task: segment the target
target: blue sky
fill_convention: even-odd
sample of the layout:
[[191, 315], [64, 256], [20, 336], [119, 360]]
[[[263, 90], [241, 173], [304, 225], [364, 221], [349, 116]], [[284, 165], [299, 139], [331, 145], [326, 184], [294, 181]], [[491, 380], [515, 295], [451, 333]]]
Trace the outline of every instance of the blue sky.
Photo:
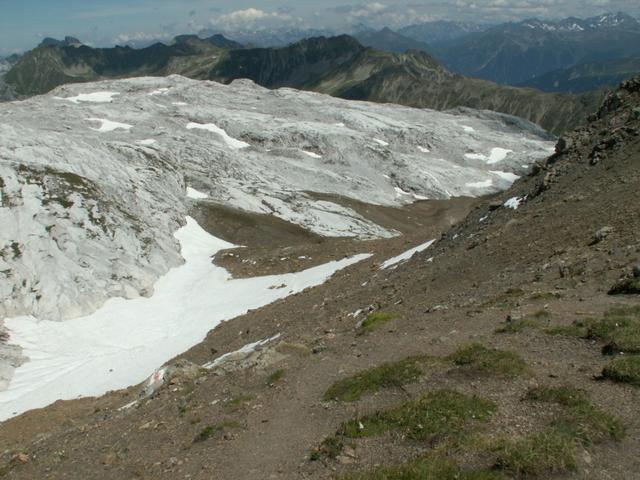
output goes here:
[[92, 45], [103, 46], [126, 42], [137, 39], [168, 38], [180, 33], [194, 33], [203, 28], [218, 30], [274, 28], [279, 27], [347, 29], [350, 24], [363, 23], [376, 27], [388, 26], [395, 27], [436, 19], [477, 20], [492, 22], [521, 19], [536, 16], [544, 18], [557, 18], [574, 15], [583, 17], [609, 11], [621, 10], [640, 17], [640, 2], [633, 0], [458, 0], [444, 2], [439, 0], [376, 0], [364, 2], [344, 0], [299, 0], [295, 1], [279, 0], [88, 0], [0, 0], [0, 55], [26, 50], [37, 45], [44, 36], [63, 37], [71, 34]]

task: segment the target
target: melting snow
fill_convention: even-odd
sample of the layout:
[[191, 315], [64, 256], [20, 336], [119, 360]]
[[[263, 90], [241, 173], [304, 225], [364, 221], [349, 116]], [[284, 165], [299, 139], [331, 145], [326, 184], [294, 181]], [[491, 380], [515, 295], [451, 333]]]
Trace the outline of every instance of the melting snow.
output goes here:
[[411, 249], [395, 257], [391, 258], [387, 260], [381, 264], [380, 269], [386, 269], [391, 267], [396, 268], [399, 263], [409, 260], [415, 254], [423, 251], [430, 247], [435, 241], [435, 239], [427, 242]]
[[376, 138], [372, 139], [377, 143], [382, 146], [389, 146], [389, 143], [383, 140]]
[[93, 130], [100, 132], [109, 132], [114, 131], [120, 129], [126, 130], [130, 130], [134, 126], [127, 124], [113, 121], [105, 119], [95, 118], [88, 118], [87, 121], [100, 122], [101, 126], [98, 128], [90, 128]]
[[429, 200], [429, 198], [424, 196], [419, 195], [412, 192], [409, 192], [405, 191], [398, 187], [394, 187], [396, 194], [398, 197], [403, 196], [409, 196], [417, 200]]
[[[22, 348], [29, 361], [17, 368], [7, 390], [0, 393], [0, 421], [31, 409], [44, 407], [58, 400], [100, 395], [110, 390], [119, 389], [144, 381], [160, 365], [199, 342], [219, 323], [324, 282], [337, 271], [370, 257], [364, 254], [314, 267], [298, 273], [233, 280], [227, 271], [211, 263], [211, 256], [220, 250], [235, 246], [206, 233], [192, 218], [187, 218], [187, 224], [174, 234], [181, 244], [185, 264], [171, 270], [156, 282], [153, 297], [130, 300], [111, 298], [99, 310], [88, 316], [60, 322], [24, 317], [6, 319], [5, 324], [10, 331], [11, 341]], [[284, 284], [287, 288], [269, 289], [273, 284]]]
[[83, 102], [98, 103], [111, 103], [114, 96], [120, 95], [120, 92], [105, 91], [100, 92], [96, 92], [87, 94], [80, 94], [76, 96], [64, 98], [60, 97], [53, 97], [56, 99], [69, 101], [75, 103]]
[[188, 198], [195, 199], [205, 199], [210, 197], [206, 194], [195, 189], [191, 187], [187, 187], [186, 191], [187, 195]]
[[513, 152], [513, 150], [506, 149], [497, 147], [491, 149], [491, 151], [489, 155], [469, 153], [465, 154], [466, 159], [485, 161], [488, 164], [494, 164], [502, 161], [506, 158], [508, 154]]
[[467, 183], [466, 185], [467, 187], [476, 188], [487, 188], [492, 186], [494, 182], [490, 179], [482, 181]]
[[254, 352], [258, 347], [263, 346], [279, 338], [281, 334], [276, 334], [275, 336], [268, 338], [252, 343], [248, 344], [237, 350], [232, 352], [227, 353], [221, 356], [210, 362], [204, 364], [202, 368], [208, 369], [212, 369], [219, 365], [225, 360], [230, 357], [245, 357]]
[[522, 198], [517, 197], [513, 197], [509, 199], [504, 203], [505, 208], [506, 207], [511, 208], [515, 210], [519, 207], [524, 199]]
[[512, 183], [519, 179], [521, 177], [511, 172], [497, 171], [490, 171], [490, 173], [491, 173], [498, 176], [503, 179], [508, 181], [508, 182]]
[[230, 148], [235, 149], [241, 149], [246, 148], [250, 146], [249, 144], [229, 136], [225, 130], [219, 127], [214, 124], [202, 124], [191, 122], [185, 127], [190, 130], [193, 129], [200, 129], [208, 131], [220, 135], [224, 141]]
[[302, 153], [312, 158], [319, 159], [323, 158], [322, 157], [322, 156], [313, 152], [302, 150]]
[[159, 88], [147, 94], [150, 96], [161, 95], [165, 95], [169, 93], [170, 89], [171, 88]]
[[417, 149], [423, 153], [429, 153], [430, 151], [429, 149], [421, 146], [418, 146]]

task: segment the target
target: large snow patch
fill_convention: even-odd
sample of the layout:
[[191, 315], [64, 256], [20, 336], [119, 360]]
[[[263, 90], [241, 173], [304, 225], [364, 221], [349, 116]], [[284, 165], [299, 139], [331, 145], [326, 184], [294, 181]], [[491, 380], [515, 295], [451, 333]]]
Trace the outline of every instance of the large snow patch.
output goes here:
[[58, 400], [100, 395], [110, 390], [122, 388], [141, 382], [163, 363], [203, 340], [207, 333], [219, 323], [326, 281], [335, 272], [369, 257], [365, 254], [329, 263], [297, 273], [233, 280], [227, 271], [211, 263], [212, 254], [234, 245], [207, 234], [193, 219], [188, 218], [186, 226], [176, 231], [185, 263], [158, 279], [153, 297], [128, 300], [113, 298], [93, 314], [65, 322], [39, 321], [31, 316], [7, 319], [5, 323], [11, 334], [11, 342], [21, 346], [29, 361], [17, 369], [8, 389], [0, 394], [0, 421], [29, 410], [44, 407]]

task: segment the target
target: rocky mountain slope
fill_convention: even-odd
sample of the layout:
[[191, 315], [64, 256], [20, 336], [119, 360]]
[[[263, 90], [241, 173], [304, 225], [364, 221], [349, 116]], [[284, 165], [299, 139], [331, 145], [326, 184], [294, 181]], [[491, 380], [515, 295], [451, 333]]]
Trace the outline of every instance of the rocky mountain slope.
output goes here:
[[618, 84], [627, 79], [640, 74], [640, 56], [604, 61], [578, 64], [570, 68], [552, 71], [528, 80], [521, 85], [549, 92], [571, 92], [578, 93], [592, 91]]
[[432, 49], [431, 53], [446, 66], [456, 72], [497, 82], [502, 84], [519, 85], [530, 79], [558, 69], [566, 69], [582, 63], [607, 61], [615, 59], [638, 56], [640, 41], [640, 22], [622, 12], [584, 19], [570, 18], [556, 22], [533, 19], [499, 25], [482, 32], [469, 35]]
[[167, 75], [177, 73], [193, 77], [203, 76], [216, 62], [222, 52], [218, 45], [230, 45], [219, 37], [204, 40], [194, 36], [179, 37], [170, 46], [158, 43], [143, 49], [135, 49], [128, 47], [117, 47], [105, 49], [95, 49], [87, 46], [43, 45], [25, 54], [20, 60], [6, 75], [5, 80], [18, 95], [25, 96], [45, 93], [60, 85], [71, 83], [85, 82], [108, 78], [132, 77], [150, 75]]
[[595, 109], [601, 97], [600, 92], [581, 96], [546, 94], [529, 89], [505, 87], [489, 82], [466, 78], [449, 72], [427, 54], [415, 52], [397, 54], [365, 48], [350, 36], [308, 39], [283, 48], [218, 49], [222, 44], [188, 36], [170, 46], [159, 44], [140, 50], [117, 47], [113, 49], [92, 49], [88, 47], [41, 47], [30, 52], [7, 74], [6, 81], [18, 94], [25, 95], [43, 93], [60, 84], [101, 79], [153, 75], [162, 76], [174, 73], [194, 78], [229, 82], [235, 79], [248, 78], [265, 87], [274, 88], [283, 86], [316, 91], [346, 98], [398, 104], [416, 107], [444, 110], [461, 106], [496, 111], [525, 118], [556, 134], [574, 126]]
[[[59, 403], [3, 423], [0, 449], [7, 478], [249, 478], [300, 479], [466, 478], [501, 479], [521, 478], [630, 479], [637, 473], [640, 424], [637, 416], [640, 346], [634, 331], [640, 321], [640, 289], [607, 295], [622, 277], [631, 285], [640, 259], [640, 216], [634, 207], [640, 175], [640, 78], [623, 84], [584, 126], [559, 140], [555, 152], [507, 191], [479, 201], [471, 213], [453, 227], [417, 222], [405, 237], [365, 246], [377, 255], [344, 271], [322, 286], [249, 313], [217, 327], [204, 342], [163, 367], [146, 384], [98, 398]], [[239, 262], [252, 258], [251, 252], [233, 251]], [[421, 254], [394, 256], [422, 244]]]
[[229, 52], [211, 71], [210, 78], [225, 82], [238, 78], [249, 78], [269, 88], [284, 86], [314, 90], [349, 99], [366, 100], [442, 110], [463, 106], [479, 109], [486, 109], [516, 115], [537, 123], [553, 133], [559, 133], [575, 125], [595, 109], [602, 94], [596, 93], [580, 96], [544, 94], [533, 90], [499, 86], [493, 83], [456, 75], [445, 69], [425, 52], [409, 52], [405, 54], [394, 54], [364, 48], [351, 37], [340, 37], [311, 39], [280, 49], [250, 49]]

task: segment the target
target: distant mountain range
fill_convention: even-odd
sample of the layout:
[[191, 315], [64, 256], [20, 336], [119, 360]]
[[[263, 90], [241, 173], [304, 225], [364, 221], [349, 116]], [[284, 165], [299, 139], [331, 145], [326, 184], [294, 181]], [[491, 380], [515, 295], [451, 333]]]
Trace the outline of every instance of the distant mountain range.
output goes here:
[[451, 73], [425, 52], [393, 53], [364, 47], [353, 37], [344, 35], [330, 38], [322, 37], [304, 40], [282, 48], [234, 48], [236, 44], [221, 36], [202, 39], [196, 36], [180, 36], [170, 45], [158, 44], [138, 50], [127, 47], [96, 49], [86, 46], [41, 46], [25, 54], [6, 76], [6, 81], [15, 92], [23, 96], [45, 93], [59, 85], [103, 79], [154, 75], [159, 76], [178, 74], [197, 79], [208, 79], [227, 83], [240, 78], [248, 78], [268, 88], [290, 87], [321, 92], [344, 98], [389, 103], [440, 110], [464, 107], [492, 110], [526, 118], [554, 133], [560, 133], [582, 121], [600, 100], [601, 93], [578, 96], [542, 93], [535, 90], [501, 86], [487, 81], [469, 78]]
[[640, 73], [640, 56], [636, 57], [617, 59], [606, 61], [584, 63], [565, 69], [555, 70], [523, 82], [521, 86], [530, 87], [549, 92], [568, 92], [579, 93], [592, 91], [618, 84]]
[[366, 30], [353, 35], [363, 46], [370, 47], [380, 50], [403, 53], [409, 50], [417, 50], [427, 52], [431, 51], [431, 47], [425, 43], [403, 35], [388, 28], [377, 31], [373, 30]]
[[470, 34], [484, 31], [491, 27], [491, 25], [468, 22], [444, 21], [433, 21], [407, 26], [398, 30], [399, 34], [429, 45], [434, 45], [453, 40], [466, 36]]
[[198, 36], [203, 38], [217, 35], [221, 35], [227, 38], [231, 38], [235, 41], [243, 45], [254, 47], [276, 47], [285, 46], [299, 41], [308, 38], [323, 36], [333, 36], [337, 34], [334, 30], [309, 28], [311, 29], [283, 28], [277, 28], [254, 30], [218, 30], [209, 28], [198, 31]]
[[40, 45], [40, 46], [59, 47], [78, 47], [82, 45], [81, 41], [75, 37], [67, 36], [63, 40], [59, 40], [52, 38], [48, 37], [44, 38]]
[[640, 56], [640, 23], [632, 17], [623, 13], [601, 15], [586, 19], [570, 18], [555, 22], [534, 19], [500, 25], [447, 42], [431, 45], [430, 53], [447, 67], [459, 73], [511, 85], [529, 84], [531, 79], [555, 70], [567, 69], [580, 64], [606, 62], [617, 59]]

